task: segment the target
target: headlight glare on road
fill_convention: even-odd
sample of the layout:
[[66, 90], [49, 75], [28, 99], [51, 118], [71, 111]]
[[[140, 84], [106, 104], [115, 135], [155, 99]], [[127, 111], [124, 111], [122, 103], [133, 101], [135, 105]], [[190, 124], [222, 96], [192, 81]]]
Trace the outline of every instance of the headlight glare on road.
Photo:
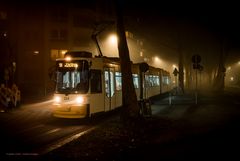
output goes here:
[[54, 102], [56, 103], [60, 103], [61, 101], [61, 97], [57, 96], [54, 97]]

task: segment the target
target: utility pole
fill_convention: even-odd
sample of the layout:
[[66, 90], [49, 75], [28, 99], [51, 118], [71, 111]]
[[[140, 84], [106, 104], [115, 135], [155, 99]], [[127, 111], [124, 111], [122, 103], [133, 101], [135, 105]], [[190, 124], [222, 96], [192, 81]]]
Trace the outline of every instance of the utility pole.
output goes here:
[[202, 70], [204, 68], [199, 64], [201, 61], [201, 56], [199, 55], [193, 55], [192, 58], [193, 68], [195, 71], [196, 76], [196, 80], [194, 81], [196, 81], [195, 88], [195, 103], [197, 106], [198, 102], [198, 70]]
[[179, 48], [179, 86], [183, 94], [184, 92], [184, 78], [183, 63], [183, 54], [180, 46]]

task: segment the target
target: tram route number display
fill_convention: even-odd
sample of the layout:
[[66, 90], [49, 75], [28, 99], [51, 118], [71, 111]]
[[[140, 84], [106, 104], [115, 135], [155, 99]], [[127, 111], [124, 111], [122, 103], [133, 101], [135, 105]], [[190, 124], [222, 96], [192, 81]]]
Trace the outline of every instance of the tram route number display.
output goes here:
[[60, 68], [64, 68], [62, 67], [67, 68], [77, 68], [78, 67], [78, 63], [58, 63], [58, 67]]

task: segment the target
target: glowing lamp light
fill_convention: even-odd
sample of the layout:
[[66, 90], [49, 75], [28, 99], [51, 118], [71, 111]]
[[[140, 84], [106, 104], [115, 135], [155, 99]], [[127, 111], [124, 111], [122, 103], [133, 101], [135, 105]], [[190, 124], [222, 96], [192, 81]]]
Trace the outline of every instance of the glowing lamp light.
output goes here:
[[78, 104], [82, 104], [84, 102], [84, 98], [81, 96], [80, 96], [76, 98], [76, 103]]
[[144, 60], [146, 62], [150, 61], [149, 60], [149, 59], [145, 57]]
[[234, 77], [232, 77], [231, 76], [230, 81], [234, 81]]
[[113, 34], [109, 36], [109, 42], [112, 44], [117, 44], [118, 40], [117, 41], [117, 36]]
[[161, 60], [157, 57], [154, 58], [154, 59], [156, 62]]
[[33, 51], [33, 55], [38, 55], [39, 53], [39, 51]]
[[61, 102], [61, 98], [59, 96], [55, 96], [54, 99], [55, 104], [56, 103], [60, 103]]
[[71, 61], [71, 56], [70, 58], [69, 56], [64, 59], [67, 61]]

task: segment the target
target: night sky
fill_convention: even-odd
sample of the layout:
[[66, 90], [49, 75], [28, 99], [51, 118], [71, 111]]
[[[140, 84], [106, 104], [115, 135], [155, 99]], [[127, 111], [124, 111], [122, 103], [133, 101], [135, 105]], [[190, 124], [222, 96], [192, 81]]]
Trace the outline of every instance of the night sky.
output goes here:
[[[183, 1], [179, 2], [173, 1], [168, 1], [166, 2], [149, 0], [141, 1], [136, 1], [134, 0], [130, 1], [124, 0], [124, 11], [126, 19], [130, 19], [129, 27], [142, 34], [153, 47], [157, 50], [162, 50], [162, 46], [166, 46], [170, 48], [177, 48], [178, 44], [177, 38], [180, 37], [184, 50], [189, 53], [205, 54], [209, 56], [212, 55], [211, 59], [215, 59], [215, 55], [219, 55], [219, 51], [212, 51], [223, 41], [227, 51], [238, 50], [240, 49], [240, 12], [238, 2], [224, 1], [188, 1], [190, 2]], [[174, 55], [168, 54], [169, 60]], [[234, 52], [235, 56], [238, 56], [238, 52]]]
[[177, 2], [173, 1], [163, 2], [150, 0], [140, 1], [136, 1], [135, 4], [133, 0], [131, 1], [125, 2], [125, 10], [127, 14], [137, 17], [142, 20], [145, 25], [154, 29], [160, 26], [161, 24], [160, 20], [165, 19], [174, 19], [191, 23], [199, 26], [208, 28], [211, 32], [215, 32], [227, 36], [234, 38], [234, 34], [238, 31], [238, 37], [239, 35], [239, 25], [240, 27], [239, 21], [240, 11], [238, 7], [239, 6], [236, 2], [234, 3], [230, 1], [218, 1], [214, 2], [208, 1], [203, 1], [183, 2], [185, 1]]
[[[189, 52], [192, 50], [199, 50], [199, 52], [206, 51], [201, 47], [211, 48], [205, 44], [209, 45], [211, 40], [215, 39], [218, 41], [224, 41], [229, 50], [236, 49], [240, 50], [240, 13], [239, 6], [236, 2], [228, 0], [216, 1], [203, 1], [205, 0], [197, 1], [176, 1], [174, 0], [170, 1], [142, 0], [119, 0], [123, 5], [126, 24], [126, 29], [131, 31], [135, 34], [146, 39], [145, 44], [154, 50], [163, 50], [164, 47], [175, 50], [178, 45], [178, 40], [179, 36], [184, 45], [188, 47]], [[51, 4], [58, 3], [67, 3], [79, 4], [76, 2], [86, 2], [86, 4], [94, 4], [96, 0], [90, 0], [86, 1], [80, 0], [51, 0], [42, 0], [44, 1], [37, 0], [32, 2], [22, 1], [15, 1], [15, 4], [22, 5], [26, 5], [30, 3], [38, 4], [42, 4], [47, 2]], [[106, 1], [114, 1], [112, 0], [103, 0]]]

